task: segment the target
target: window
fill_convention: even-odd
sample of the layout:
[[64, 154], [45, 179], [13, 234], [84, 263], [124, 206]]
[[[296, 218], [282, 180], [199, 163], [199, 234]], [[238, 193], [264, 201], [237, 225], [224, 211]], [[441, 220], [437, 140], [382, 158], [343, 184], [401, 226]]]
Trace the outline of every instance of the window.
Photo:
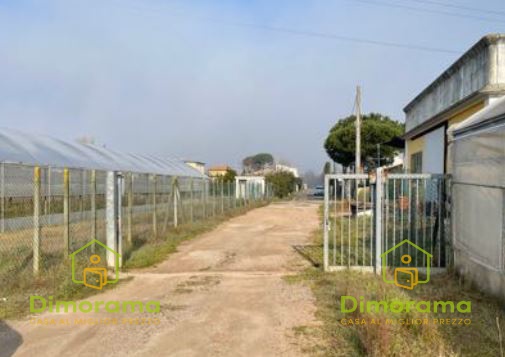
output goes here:
[[420, 151], [411, 155], [410, 159], [410, 169], [411, 173], [420, 173], [422, 172], [423, 158], [423, 153], [424, 152]]

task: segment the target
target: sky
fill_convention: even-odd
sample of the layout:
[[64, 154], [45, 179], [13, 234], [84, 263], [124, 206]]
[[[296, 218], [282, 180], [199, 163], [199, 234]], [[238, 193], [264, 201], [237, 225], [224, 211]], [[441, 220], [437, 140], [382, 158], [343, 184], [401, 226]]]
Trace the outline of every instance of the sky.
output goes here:
[[[501, 0], [237, 0], [14, 0], [0, 0], [0, 126], [70, 140], [92, 136], [99, 144], [125, 152], [172, 156], [215, 164], [227, 164], [239, 168], [243, 157], [260, 152], [268, 152], [304, 171], [320, 172], [327, 157], [322, 147], [331, 125], [352, 112], [356, 85], [362, 86], [363, 112], [379, 112], [404, 122], [403, 107], [472, 45], [487, 33], [505, 32], [505, 2]], [[370, 42], [401, 44], [416, 48], [390, 46]], [[367, 41], [347, 40], [342, 37]]]

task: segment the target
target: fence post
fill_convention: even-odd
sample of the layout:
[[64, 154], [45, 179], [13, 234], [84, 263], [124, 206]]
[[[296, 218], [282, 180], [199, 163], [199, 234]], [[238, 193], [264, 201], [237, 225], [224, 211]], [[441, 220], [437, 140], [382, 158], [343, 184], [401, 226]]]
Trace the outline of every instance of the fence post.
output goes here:
[[194, 215], [193, 209], [194, 211], [193, 202], [193, 191], [194, 187], [193, 182], [193, 178], [190, 178], [190, 223], [193, 223], [193, 218], [194, 220], [193, 213]]
[[203, 210], [203, 218], [207, 218], [207, 181], [206, 179], [202, 179], [202, 192]]
[[128, 193], [128, 199], [127, 206], [128, 204], [127, 219], [127, 241], [128, 243], [132, 243], [132, 226], [133, 222], [132, 221], [133, 199], [133, 182], [134, 178], [132, 172], [131, 172], [129, 173], [128, 174], [128, 181], [127, 185]]
[[177, 197], [178, 186], [177, 177], [174, 177], [173, 179], [172, 186], [173, 206], [173, 215], [174, 213], [173, 221], [174, 227], [177, 227], [178, 225], [178, 195]]
[[152, 184], [152, 217], [153, 233], [154, 237], [157, 237], [157, 211], [156, 192], [157, 194], [156, 188], [157, 178], [156, 174], [151, 176]]
[[[92, 232], [91, 235], [93, 240], [97, 239], [96, 234], [96, 227], [97, 229], [96, 222], [96, 170], [91, 170], [90, 180], [91, 188], [91, 193], [90, 197], [91, 203], [91, 220], [92, 224], [91, 228]], [[94, 254], [95, 250], [95, 243], [93, 243], [91, 247], [91, 250]]]
[[70, 193], [70, 173], [68, 168], [65, 168], [63, 172], [63, 226], [64, 232], [63, 236], [64, 242], [64, 257], [67, 258], [68, 256], [70, 245], [70, 219], [69, 221], [70, 216], [69, 211], [70, 213], [70, 204], [69, 199]]
[[232, 208], [231, 199], [231, 194], [230, 192], [231, 188], [231, 184], [230, 186], [231, 182], [229, 180], [227, 184], [226, 183], [227, 188], [226, 189], [226, 193], [228, 196], [228, 210], [229, 212]]
[[230, 184], [232, 192], [232, 205], [233, 209], [236, 209], [237, 205], [236, 194], [236, 186], [235, 182], [230, 182]]
[[84, 219], [84, 208], [85, 190], [85, 186], [86, 188], [85, 182], [86, 180], [85, 179], [86, 173], [84, 169], [81, 169], [80, 174], [80, 182], [81, 190], [79, 206], [80, 214], [80, 220], [83, 221]]
[[374, 268], [375, 274], [380, 274], [381, 270], [381, 261], [382, 239], [383, 239], [382, 232], [382, 222], [383, 188], [383, 168], [376, 168], [376, 190], [375, 211], [375, 266]]
[[216, 206], [215, 197], [215, 191], [216, 185], [214, 179], [212, 181], [212, 205], [213, 215], [214, 217], [216, 213], [215, 210], [215, 204]]
[[33, 186], [33, 225], [34, 229], [33, 236], [33, 273], [38, 274], [40, 266], [40, 236], [41, 232], [40, 219], [41, 208], [40, 206], [41, 188], [40, 167], [34, 167]]
[[221, 203], [221, 214], [224, 214], [224, 179], [221, 179], [220, 182]]
[[[106, 175], [106, 205], [105, 209], [106, 211], [105, 215], [106, 219], [106, 245], [111, 249], [120, 254], [121, 254], [118, 239], [118, 211], [119, 213], [118, 205], [120, 202], [118, 199], [117, 173], [113, 171], [107, 171]], [[106, 249], [106, 256], [107, 266], [110, 268], [116, 268], [116, 255], [112, 252]]]
[[201, 190], [200, 196], [201, 210], [202, 217], [201, 218], [203, 221], [205, 218], [205, 198], [204, 194], [205, 190], [205, 181], [202, 179], [200, 179], [200, 183], [199, 186]]

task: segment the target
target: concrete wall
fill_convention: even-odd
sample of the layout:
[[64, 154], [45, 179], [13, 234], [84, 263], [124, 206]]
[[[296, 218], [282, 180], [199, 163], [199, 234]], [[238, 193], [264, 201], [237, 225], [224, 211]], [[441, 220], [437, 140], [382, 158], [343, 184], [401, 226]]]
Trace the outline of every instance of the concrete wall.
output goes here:
[[505, 120], [485, 129], [480, 129], [455, 135], [450, 143], [451, 153], [450, 159], [452, 166], [452, 188], [451, 192], [452, 210], [452, 233], [456, 268], [466, 279], [471, 281], [482, 290], [505, 299], [505, 142]]
[[483, 291], [489, 294], [497, 297], [501, 299], [505, 299], [505, 274], [499, 271], [493, 270], [474, 261], [470, 255], [462, 249], [455, 249], [455, 262], [456, 270], [465, 280], [469, 281]]
[[470, 58], [459, 68], [447, 74], [447, 78], [439, 82], [416, 103], [410, 109], [406, 109], [406, 130], [407, 132], [439, 113], [445, 110], [473, 93], [478, 91], [486, 86], [489, 82], [489, 68], [488, 63], [489, 57], [489, 53], [488, 49], [484, 49]]
[[406, 106], [404, 110], [406, 114], [406, 131], [408, 132], [419, 125], [458, 104], [468, 97], [480, 92], [486, 93], [501, 92], [505, 89], [505, 35], [491, 35], [483, 38], [462, 56]]

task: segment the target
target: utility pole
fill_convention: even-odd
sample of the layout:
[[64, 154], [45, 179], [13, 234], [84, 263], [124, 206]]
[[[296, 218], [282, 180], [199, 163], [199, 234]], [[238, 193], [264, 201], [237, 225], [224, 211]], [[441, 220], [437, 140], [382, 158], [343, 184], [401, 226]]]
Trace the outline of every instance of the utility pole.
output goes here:
[[356, 107], [356, 143], [355, 164], [355, 173], [361, 173], [361, 89], [358, 84], [356, 91], [355, 107]]
[[380, 167], [381, 165], [381, 157], [380, 144], [377, 144], [377, 157], [378, 163], [377, 167]]

